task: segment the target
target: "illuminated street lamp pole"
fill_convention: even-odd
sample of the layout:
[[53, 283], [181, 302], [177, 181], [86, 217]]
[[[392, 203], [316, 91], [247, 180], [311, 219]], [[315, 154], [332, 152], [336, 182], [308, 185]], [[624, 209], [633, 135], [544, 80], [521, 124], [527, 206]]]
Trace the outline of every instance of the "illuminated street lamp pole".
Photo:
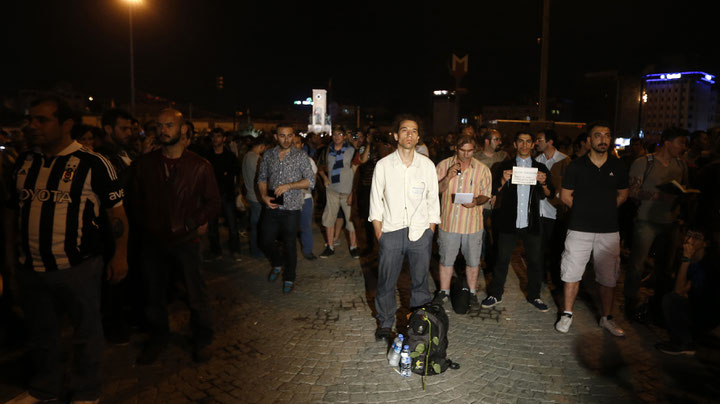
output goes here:
[[132, 17], [133, 11], [133, 6], [140, 3], [142, 0], [124, 0], [128, 3], [129, 15], [129, 25], [130, 57], [130, 88], [131, 92], [130, 103], [131, 114], [135, 115], [135, 88], [134, 65], [134, 52], [133, 29], [133, 21]]

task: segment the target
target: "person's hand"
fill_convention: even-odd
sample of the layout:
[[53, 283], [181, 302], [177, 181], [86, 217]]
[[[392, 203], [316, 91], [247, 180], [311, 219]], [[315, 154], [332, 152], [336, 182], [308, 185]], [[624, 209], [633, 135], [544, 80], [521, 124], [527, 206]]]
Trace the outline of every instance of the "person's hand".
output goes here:
[[285, 193], [286, 192], [291, 189], [290, 184], [284, 184], [276, 187], [274, 191], [275, 196], [278, 197]]
[[462, 204], [463, 207], [468, 208], [474, 208], [476, 205], [477, 207], [477, 199], [474, 195], [473, 198], [471, 202], [470, 203], [466, 203]]
[[496, 196], [492, 196], [490, 199], [490, 206], [494, 208], [496, 201]]
[[458, 174], [460, 170], [461, 166], [460, 162], [458, 162], [448, 168], [446, 175], [446, 177], [449, 176], [453, 176], [458, 175]]
[[505, 183], [511, 179], [512, 175], [512, 170], [505, 170], [504, 169], [503, 174], [502, 178], [504, 184]]
[[352, 205], [353, 195], [351, 192], [348, 196], [347, 200], [347, 204], [350, 205]]
[[375, 233], [376, 240], [379, 241], [381, 236], [382, 236], [382, 231], [380, 230], [376, 230]]
[[271, 209], [275, 209], [280, 205], [275, 204], [271, 202], [272, 200], [273, 199], [266, 195], [262, 197], [264, 203]]
[[323, 182], [326, 187], [330, 186], [330, 179], [327, 177], [323, 177]]
[[546, 173], [539, 171], [538, 170], [537, 177], [537, 182], [542, 186], [546, 184], [547, 177]]
[[113, 283], [117, 283], [124, 279], [127, 274], [128, 270], [127, 258], [125, 254], [115, 254], [110, 261], [107, 266], [107, 280]]
[[683, 257], [690, 258], [692, 258], [695, 252], [695, 248], [693, 244], [687, 241], [683, 243]]

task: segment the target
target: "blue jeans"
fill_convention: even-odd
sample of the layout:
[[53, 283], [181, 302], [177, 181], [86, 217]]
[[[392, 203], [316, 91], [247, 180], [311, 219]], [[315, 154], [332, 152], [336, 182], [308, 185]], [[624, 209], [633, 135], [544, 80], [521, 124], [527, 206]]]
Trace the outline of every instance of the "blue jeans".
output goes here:
[[311, 225], [313, 214], [313, 198], [306, 198], [301, 211], [300, 226], [300, 238], [302, 251], [303, 255], [309, 255], [313, 253], [313, 237]]
[[259, 247], [258, 240], [258, 224], [260, 220], [262, 209], [262, 205], [258, 202], [248, 201], [250, 206], [250, 254], [255, 257], [264, 257], [263, 253]]
[[68, 312], [74, 328], [73, 341], [74, 350], [72, 372], [72, 382], [73, 400], [84, 400], [91, 401], [97, 399], [101, 392], [101, 362], [104, 345], [104, 340], [100, 314], [100, 294], [103, 265], [102, 256], [87, 259], [76, 266], [69, 269], [50, 272], [38, 272], [22, 269], [17, 272], [25, 313], [25, 320], [29, 335], [29, 343], [34, 371], [28, 390], [34, 396], [41, 399], [58, 398], [61, 394], [65, 369], [62, 362], [61, 331], [63, 320], [60, 309]]

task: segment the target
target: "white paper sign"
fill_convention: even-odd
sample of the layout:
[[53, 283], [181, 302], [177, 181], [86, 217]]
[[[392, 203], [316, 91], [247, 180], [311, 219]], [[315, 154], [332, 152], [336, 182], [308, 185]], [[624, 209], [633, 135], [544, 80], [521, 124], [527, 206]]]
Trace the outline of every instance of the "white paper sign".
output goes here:
[[512, 176], [512, 184], [519, 185], [536, 185], [537, 181], [537, 177], [538, 167], [522, 167], [514, 166]]
[[473, 193], [456, 193], [455, 195], [454, 204], [460, 204], [471, 203], [473, 199]]

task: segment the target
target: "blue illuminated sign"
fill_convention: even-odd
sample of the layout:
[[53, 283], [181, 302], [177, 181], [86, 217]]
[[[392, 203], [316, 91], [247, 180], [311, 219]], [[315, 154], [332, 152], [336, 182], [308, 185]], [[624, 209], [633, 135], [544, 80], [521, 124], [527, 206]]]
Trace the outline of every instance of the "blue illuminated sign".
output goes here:
[[663, 73], [649, 74], [645, 76], [646, 81], [648, 82], [667, 81], [680, 79], [684, 76], [691, 76], [689, 75], [698, 76], [702, 80], [711, 84], [715, 84], [715, 76], [704, 72], [694, 71], [689, 72], [667, 73]]

